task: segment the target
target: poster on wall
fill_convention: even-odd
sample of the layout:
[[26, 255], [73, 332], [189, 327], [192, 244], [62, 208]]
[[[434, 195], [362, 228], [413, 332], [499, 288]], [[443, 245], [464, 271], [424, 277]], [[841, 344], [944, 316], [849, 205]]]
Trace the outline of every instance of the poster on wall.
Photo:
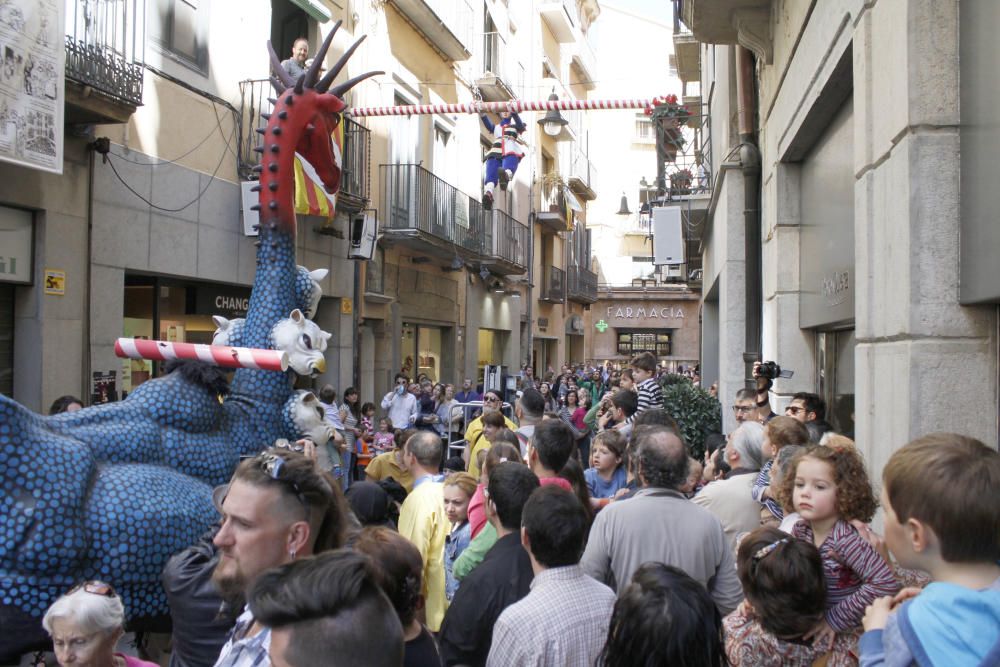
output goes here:
[[91, 405], [97, 405], [112, 402], [118, 400], [116, 386], [116, 373], [113, 369], [109, 371], [92, 372]]
[[62, 174], [64, 94], [64, 41], [62, 37], [64, 2], [60, 0], [0, 0], [0, 160], [59, 174]]

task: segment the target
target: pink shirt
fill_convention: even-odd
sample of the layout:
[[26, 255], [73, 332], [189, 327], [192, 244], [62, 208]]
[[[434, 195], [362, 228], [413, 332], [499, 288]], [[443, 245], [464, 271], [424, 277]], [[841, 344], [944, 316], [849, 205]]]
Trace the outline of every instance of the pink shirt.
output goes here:
[[479, 484], [470, 502], [468, 509], [468, 519], [470, 524], [471, 536], [474, 539], [487, 523], [485, 508], [485, 498], [483, 485]]

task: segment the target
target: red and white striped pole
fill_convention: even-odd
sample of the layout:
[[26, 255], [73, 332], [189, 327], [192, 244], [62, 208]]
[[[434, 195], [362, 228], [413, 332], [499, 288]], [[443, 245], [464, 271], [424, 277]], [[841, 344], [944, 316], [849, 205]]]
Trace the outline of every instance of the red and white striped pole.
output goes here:
[[418, 105], [404, 105], [352, 108], [349, 113], [356, 117], [473, 113], [478, 114], [489, 112], [509, 111], [513, 112], [561, 110], [603, 110], [626, 109], [652, 109], [652, 99], [590, 100], [567, 99], [538, 101], [513, 100], [506, 102], [476, 102], [456, 104]]
[[142, 359], [164, 361], [174, 359], [196, 360], [222, 367], [284, 371], [288, 369], [288, 357], [286, 352], [262, 349], [198, 344], [127, 338], [117, 338], [115, 345], [115, 353], [119, 358]]

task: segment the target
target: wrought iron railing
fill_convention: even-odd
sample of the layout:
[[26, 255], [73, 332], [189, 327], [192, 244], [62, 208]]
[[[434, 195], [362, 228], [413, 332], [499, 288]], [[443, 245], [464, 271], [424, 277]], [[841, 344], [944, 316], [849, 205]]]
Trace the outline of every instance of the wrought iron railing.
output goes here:
[[[665, 151], [663, 146], [658, 146], [658, 155], [665, 157], [658, 173], [657, 184], [661, 197], [665, 195], [668, 199], [677, 199], [686, 195], [710, 193], [712, 188], [712, 149], [709, 106], [699, 99], [685, 98], [684, 102], [691, 114], [685, 123], [674, 131], [684, 140], [680, 142], [667, 137]], [[656, 132], [657, 136], [672, 134]]]
[[546, 301], [564, 303], [566, 295], [566, 272], [554, 266], [549, 266], [544, 271], [541, 299]]
[[536, 213], [547, 214], [558, 214], [563, 220], [567, 220], [568, 216], [568, 206], [564, 192], [565, 187], [560, 178], [558, 183], [554, 183], [550, 185], [545, 185], [544, 178], [541, 187], [536, 188], [538, 193], [537, 196]]
[[592, 189], [595, 189], [595, 183], [597, 175], [597, 169], [591, 161], [584, 147], [588, 142], [582, 140], [564, 144], [570, 146], [568, 155], [569, 169], [569, 178], [575, 178], [580, 180]]
[[[238, 169], [241, 179], [250, 179], [254, 167], [260, 163], [260, 154], [253, 149], [260, 146], [261, 136], [257, 130], [265, 127], [267, 122], [264, 116], [271, 113], [273, 106], [269, 100], [273, 95], [270, 82], [266, 79], [240, 81], [242, 127], [240, 132]], [[342, 116], [343, 130], [343, 142], [341, 154], [341, 174], [340, 197], [351, 199], [356, 206], [368, 201], [370, 197], [369, 186], [370, 130], [353, 119]]]
[[380, 169], [383, 209], [382, 223], [384, 229], [402, 230], [407, 229], [417, 230], [482, 255], [484, 235], [484, 218], [480, 203], [419, 165], [413, 164], [382, 164]]
[[524, 225], [505, 212], [495, 209], [492, 213], [486, 212], [484, 254], [488, 255], [523, 268], [527, 268], [530, 239], [530, 230]]
[[89, 87], [118, 102], [138, 107], [142, 102], [144, 49], [145, 39], [142, 9], [145, 3], [140, 0], [105, 0], [101, 2], [89, 2], [85, 0], [67, 1], [66, 11], [65, 60], [65, 75], [67, 79]]
[[567, 292], [570, 299], [578, 299], [587, 302], [593, 302], [597, 300], [597, 286], [598, 278], [597, 274], [590, 270], [580, 266], [569, 266], [567, 273]]

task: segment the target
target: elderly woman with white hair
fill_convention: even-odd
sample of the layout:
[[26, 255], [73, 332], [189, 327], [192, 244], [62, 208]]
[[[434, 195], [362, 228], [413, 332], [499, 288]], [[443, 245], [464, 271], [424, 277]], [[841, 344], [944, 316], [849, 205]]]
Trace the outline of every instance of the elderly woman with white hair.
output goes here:
[[115, 646], [123, 634], [124, 608], [120, 598], [109, 584], [97, 581], [88, 581], [74, 588], [60, 598], [47, 610], [42, 622], [44, 628], [52, 638], [56, 658], [60, 666], [71, 665], [75, 667], [157, 667], [156, 664], [114, 652]]
[[719, 518], [730, 546], [735, 549], [737, 536], [760, 527], [760, 505], [751, 495], [752, 486], [763, 463], [762, 445], [763, 441], [763, 426], [757, 422], [745, 421], [730, 436], [725, 449], [725, 459], [732, 469], [727, 478], [707, 485], [691, 500], [711, 511]]

